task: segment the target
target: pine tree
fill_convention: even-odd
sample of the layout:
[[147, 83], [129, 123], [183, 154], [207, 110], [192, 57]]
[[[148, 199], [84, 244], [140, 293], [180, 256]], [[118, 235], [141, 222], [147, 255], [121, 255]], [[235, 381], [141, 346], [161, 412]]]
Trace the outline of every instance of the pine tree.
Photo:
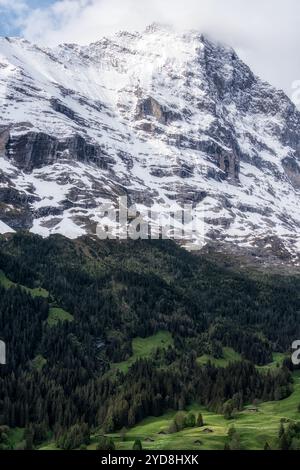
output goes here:
[[178, 431], [176, 424], [174, 421], [175, 420], [173, 420], [170, 425], [168, 429], [168, 432], [171, 434], [177, 433]]
[[180, 411], [175, 415], [174, 422], [178, 431], [180, 431], [184, 429], [185, 425], [185, 415], [184, 413]]
[[185, 419], [185, 426], [188, 427], [195, 427], [196, 423], [196, 419], [194, 413], [190, 412], [190, 414], [189, 412]]
[[231, 399], [224, 404], [223, 409], [224, 418], [228, 420], [232, 419], [233, 415], [233, 409], [234, 411], [233, 405]]
[[126, 439], [126, 437], [127, 429], [125, 427], [123, 427], [120, 432], [120, 438], [123, 443]]
[[228, 431], [228, 436], [230, 440], [231, 440], [236, 433], [237, 432], [234, 426], [231, 426]]
[[199, 427], [203, 427], [204, 425], [203, 417], [201, 413], [199, 413], [197, 419], [197, 426]]
[[279, 430], [278, 435], [278, 436], [280, 440], [285, 433], [285, 431], [283, 423], [281, 421]]
[[133, 446], [133, 450], [138, 451], [142, 450], [142, 445], [141, 440], [137, 439], [137, 441], [136, 439]]
[[104, 424], [104, 428], [105, 432], [110, 433], [114, 431], [114, 422], [113, 413], [111, 409], [110, 409], [107, 414], [106, 419]]
[[25, 449], [28, 450], [32, 450], [33, 448], [34, 439], [34, 435], [32, 427], [25, 429], [24, 433], [25, 445]]
[[283, 450], [289, 450], [289, 445], [287, 437], [285, 432], [284, 432], [280, 439], [280, 449]]
[[110, 438], [105, 437], [107, 436], [100, 436], [99, 441], [97, 446], [97, 450], [106, 451], [113, 451], [115, 450], [115, 446], [114, 441]]

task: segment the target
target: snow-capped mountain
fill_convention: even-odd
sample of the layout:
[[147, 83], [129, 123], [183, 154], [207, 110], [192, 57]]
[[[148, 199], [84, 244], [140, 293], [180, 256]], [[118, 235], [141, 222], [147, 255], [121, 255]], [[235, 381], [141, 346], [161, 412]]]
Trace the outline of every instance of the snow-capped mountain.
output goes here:
[[197, 32], [176, 33], [172, 28], [154, 24], [141, 33], [122, 32], [87, 46], [65, 44], [53, 49], [43, 48], [18, 38], [0, 38], [0, 232], [25, 228], [45, 236], [56, 232], [73, 238], [94, 231], [99, 218], [97, 208], [105, 201], [116, 202], [119, 195], [125, 195], [141, 212], [153, 204], [192, 203], [204, 211], [208, 238], [214, 242], [275, 252], [295, 262], [300, 250], [300, 114], [286, 95], [256, 77], [231, 48], [213, 42]]

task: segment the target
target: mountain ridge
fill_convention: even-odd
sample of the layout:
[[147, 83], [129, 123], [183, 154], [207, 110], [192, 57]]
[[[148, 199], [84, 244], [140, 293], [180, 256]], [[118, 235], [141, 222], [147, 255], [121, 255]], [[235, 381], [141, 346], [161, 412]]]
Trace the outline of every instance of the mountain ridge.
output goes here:
[[279, 263], [299, 263], [300, 239], [300, 113], [284, 93], [256, 77], [231, 48], [213, 42], [196, 31], [177, 33], [170, 28], [152, 24], [143, 34], [122, 32], [87, 46], [67, 45], [43, 49], [21, 39], [0, 39], [0, 96], [2, 111], [0, 121], [0, 221], [15, 230], [27, 229], [44, 236], [58, 232], [72, 238], [94, 232], [99, 219], [97, 212], [102, 203], [109, 202], [116, 205], [119, 196], [125, 195], [141, 214], [154, 205], [168, 204], [179, 206], [188, 202], [204, 212], [207, 242], [263, 253], [266, 257], [279, 251]]

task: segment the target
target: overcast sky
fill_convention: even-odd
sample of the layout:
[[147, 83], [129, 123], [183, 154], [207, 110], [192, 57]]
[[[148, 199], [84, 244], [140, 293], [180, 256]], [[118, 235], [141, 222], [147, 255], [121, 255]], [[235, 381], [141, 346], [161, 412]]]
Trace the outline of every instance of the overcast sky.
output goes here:
[[141, 30], [154, 21], [168, 23], [183, 29], [194, 28], [234, 47], [238, 53], [252, 68], [256, 73], [276, 86], [282, 88], [292, 97], [297, 94], [293, 91], [292, 84], [297, 81], [300, 89], [300, 0], [294, 0], [90, 0], [0, 0], [0, 35], [21, 35], [30, 40], [48, 45], [52, 45], [64, 42], [76, 42], [86, 44], [120, 29]]

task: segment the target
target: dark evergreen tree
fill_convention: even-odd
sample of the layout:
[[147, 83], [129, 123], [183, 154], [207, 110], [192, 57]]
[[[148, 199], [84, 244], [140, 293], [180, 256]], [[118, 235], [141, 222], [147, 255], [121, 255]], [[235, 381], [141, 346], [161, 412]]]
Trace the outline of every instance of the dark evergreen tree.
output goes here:
[[141, 440], [137, 439], [137, 441], [136, 439], [133, 446], [133, 450], [138, 451], [142, 450], [142, 445]]
[[97, 450], [106, 451], [114, 451], [115, 449], [115, 445], [113, 440], [112, 439], [105, 436], [101, 436], [99, 439], [98, 445], [97, 446]]
[[194, 413], [190, 412], [189, 412], [186, 417], [185, 420], [185, 427], [195, 427], [196, 423], [196, 419]]
[[197, 426], [199, 427], [203, 427], [204, 425], [203, 417], [201, 413], [199, 413], [197, 419]]

